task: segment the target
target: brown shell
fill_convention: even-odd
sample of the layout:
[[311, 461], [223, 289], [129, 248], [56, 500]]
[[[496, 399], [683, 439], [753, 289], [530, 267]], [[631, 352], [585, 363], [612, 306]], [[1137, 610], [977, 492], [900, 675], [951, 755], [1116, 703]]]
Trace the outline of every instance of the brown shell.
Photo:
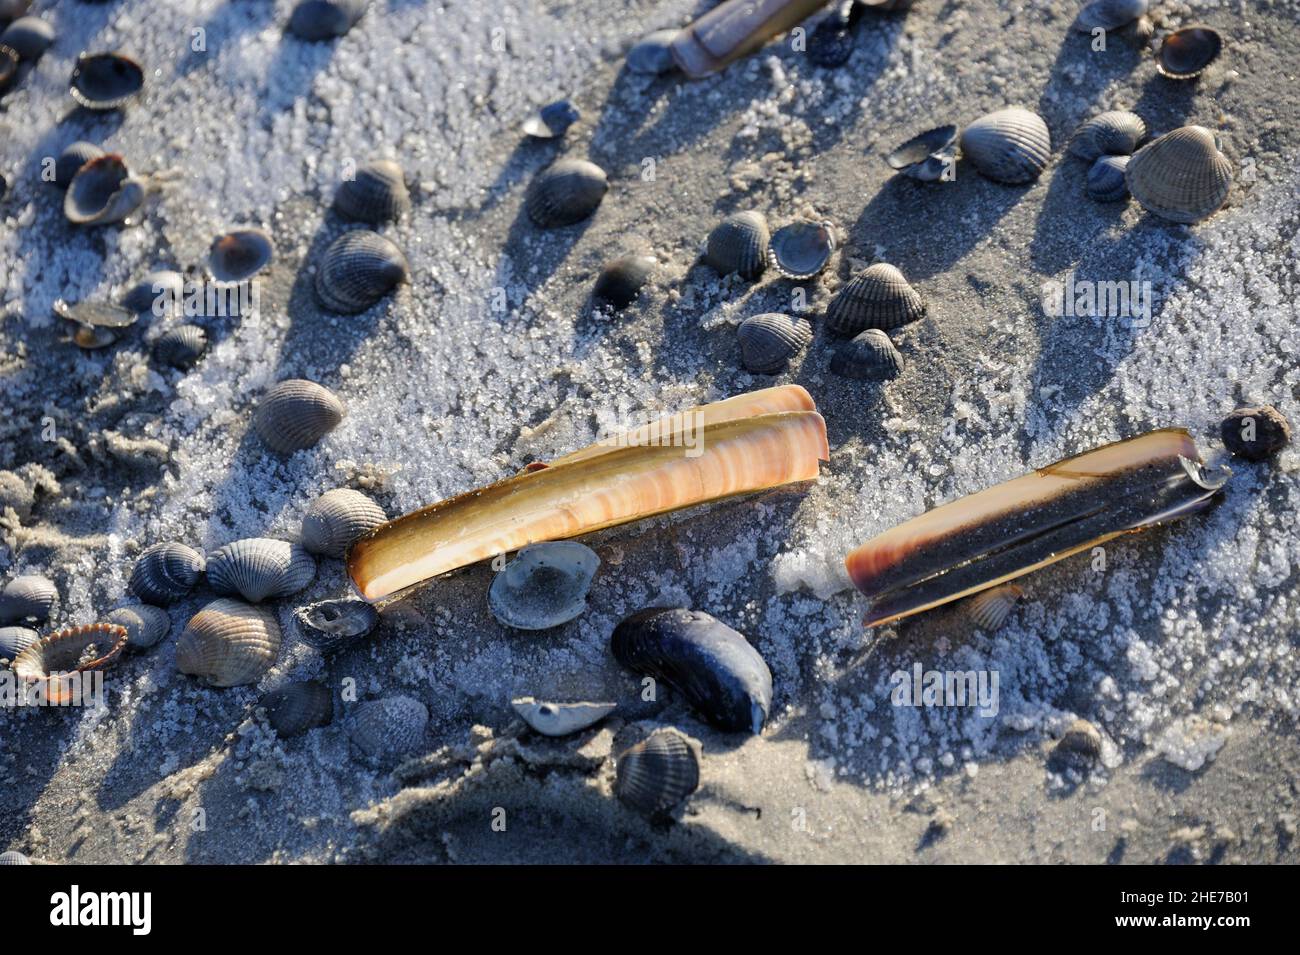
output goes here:
[[1218, 150], [1213, 133], [1204, 127], [1192, 125], [1176, 129], [1154, 140], [1136, 153], [1125, 168], [1129, 192], [1148, 212], [1171, 221], [1186, 224], [1198, 222], [1216, 212], [1227, 199], [1233, 178], [1232, 163]]
[[[77, 674], [103, 669], [115, 661], [128, 641], [128, 630], [117, 624], [97, 623], [89, 625], [66, 628], [41, 638], [19, 654], [12, 663], [12, 670], [19, 679], [29, 683], [44, 683], [45, 697], [52, 703], [61, 704], [73, 702], [78, 692], [79, 682]], [[87, 661], [82, 657], [93, 645], [97, 656]]]
[[176, 643], [176, 661], [179, 672], [197, 676], [211, 686], [225, 687], [255, 683], [273, 664], [278, 654], [282, 640], [280, 628], [274, 616], [261, 608], [234, 599], [222, 598], [208, 604], [191, 619]]

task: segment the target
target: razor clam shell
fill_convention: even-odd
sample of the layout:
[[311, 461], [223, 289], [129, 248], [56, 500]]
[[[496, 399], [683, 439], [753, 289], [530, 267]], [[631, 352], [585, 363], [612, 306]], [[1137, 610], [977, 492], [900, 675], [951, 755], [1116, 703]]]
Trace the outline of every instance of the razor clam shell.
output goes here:
[[1075, 157], [1091, 162], [1105, 155], [1131, 155], [1147, 134], [1147, 127], [1142, 118], [1133, 112], [1122, 110], [1114, 110], [1101, 113], [1080, 125], [1076, 130], [1068, 146], [1068, 152]]
[[966, 599], [965, 608], [967, 615], [977, 627], [989, 633], [994, 632], [1000, 628], [1016, 605], [1024, 596], [1024, 590], [1015, 584], [1005, 584], [982, 591]]
[[598, 166], [588, 161], [566, 158], [560, 160], [538, 173], [527, 190], [525, 205], [528, 216], [538, 227], [545, 229], [569, 226], [584, 220], [594, 213], [608, 190], [608, 182], [605, 172]]
[[266, 538], [250, 538], [235, 541], [220, 548], [208, 557], [206, 571], [209, 584], [214, 593], [224, 596], [240, 596], [252, 603], [293, 594], [307, 587], [316, 575], [316, 562], [302, 545]]
[[615, 627], [611, 640], [611, 652], [624, 667], [668, 683], [714, 726], [725, 731], [760, 733], [770, 710], [773, 678], [763, 658], [743, 635], [708, 613], [680, 608], [649, 608], [630, 615]]
[[636, 300], [658, 263], [652, 256], [640, 254], [629, 254], [615, 259], [605, 264], [594, 286], [593, 297], [597, 302], [607, 304], [616, 309], [626, 308]]
[[645, 816], [652, 817], [670, 812], [699, 788], [699, 760], [694, 748], [684, 735], [673, 729], [660, 729], [619, 756], [616, 762], [615, 794], [624, 804]]
[[812, 327], [807, 320], [778, 313], [765, 313], [748, 317], [738, 326], [737, 335], [739, 343], [742, 364], [749, 372], [757, 374], [777, 374], [787, 367], [789, 361], [811, 342], [813, 335]]
[[116, 223], [126, 218], [143, 202], [145, 191], [142, 183], [132, 177], [121, 156], [114, 154], [105, 154], [82, 165], [70, 182], [64, 197], [64, 214], [69, 221], [77, 225], [100, 225]]
[[600, 561], [595, 552], [583, 544], [572, 541], [551, 541], [526, 546], [495, 576], [489, 589], [488, 602], [491, 613], [504, 626], [524, 630], [544, 630], [559, 626], [581, 615], [587, 609], [586, 598]]
[[852, 278], [841, 287], [827, 308], [825, 319], [826, 326], [834, 333], [847, 337], [853, 337], [868, 329], [888, 331], [916, 321], [925, 316], [927, 309], [924, 299], [907, 281], [900, 270], [887, 263], [875, 263]]
[[286, 28], [288, 32], [301, 39], [312, 41], [328, 40], [343, 36], [360, 20], [367, 8], [368, 0], [300, 0], [293, 10]]
[[826, 4], [826, 0], [747, 0], [747, 2], [722, 3], [709, 10], [677, 33], [669, 47], [677, 66], [689, 77], [696, 80], [720, 70], [728, 64], [760, 48], [774, 37], [787, 31], [809, 17]]
[[220, 283], [236, 284], [248, 280], [270, 264], [274, 252], [271, 236], [265, 230], [258, 228], [245, 228], [232, 231], [216, 237], [211, 244], [209, 252], [209, 270], [213, 278]]
[[340, 423], [346, 412], [345, 406], [332, 392], [317, 383], [301, 379], [287, 379], [276, 384], [265, 394], [254, 413], [253, 426], [263, 441], [272, 451], [284, 455], [312, 447]]
[[207, 345], [206, 333], [201, 327], [191, 324], [183, 324], [169, 329], [154, 342], [154, 354], [158, 361], [168, 366], [180, 369], [189, 369], [202, 357]]
[[397, 220], [410, 209], [411, 201], [404, 179], [403, 168], [392, 160], [375, 160], [362, 165], [356, 171], [354, 177], [341, 183], [335, 194], [334, 207], [345, 217], [374, 225]]
[[106, 616], [106, 622], [126, 628], [128, 633], [127, 648], [133, 650], [142, 650], [155, 646], [171, 632], [171, 621], [167, 611], [144, 603], [117, 608]]
[[384, 510], [365, 494], [350, 488], [337, 488], [324, 493], [309, 506], [302, 521], [300, 537], [303, 546], [311, 553], [341, 559], [350, 543], [388, 519]]
[[867, 329], [851, 339], [840, 343], [831, 359], [830, 370], [834, 373], [854, 380], [885, 381], [895, 379], [903, 372], [903, 358], [886, 333], [877, 329]]
[[350, 719], [349, 735], [353, 743], [368, 757], [375, 760], [412, 751], [423, 743], [429, 717], [427, 708], [421, 701], [401, 695], [360, 703]]
[[834, 236], [828, 224], [809, 221], [797, 221], [782, 227], [772, 234], [767, 247], [768, 264], [784, 277], [799, 280], [811, 278], [821, 272], [829, 262], [835, 250]]
[[262, 698], [260, 705], [264, 710], [267, 722], [280, 738], [290, 738], [301, 735], [313, 728], [329, 725], [334, 717], [334, 704], [332, 691], [322, 683], [314, 681], [296, 681], [268, 693]]
[[58, 596], [58, 590], [54, 583], [44, 576], [32, 574], [17, 577], [8, 582], [0, 592], [0, 624], [24, 623], [41, 623], [47, 619]]
[[68, 145], [57, 158], [55, 164], [55, 183], [59, 188], [67, 189], [78, 171], [87, 163], [105, 155], [105, 151], [92, 142], [78, 140]]
[[1222, 39], [1216, 31], [1208, 27], [1199, 25], [1179, 29], [1165, 36], [1156, 55], [1157, 70], [1161, 75], [1171, 79], [1191, 79], [1197, 77], [1218, 58], [1222, 49]]
[[15, 51], [21, 60], [28, 61], [38, 59], [55, 40], [55, 30], [49, 22], [37, 16], [24, 16], [13, 20], [0, 34], [0, 45], [7, 46]]
[[761, 275], [767, 264], [767, 248], [770, 241], [770, 235], [766, 218], [762, 213], [753, 210], [739, 212], [728, 216], [712, 230], [707, 240], [704, 261], [721, 275], [737, 273], [747, 280], [753, 280]]
[[[1222, 421], [1220, 432], [1224, 444], [1231, 453], [1253, 462], [1260, 462], [1277, 453], [1290, 442], [1291, 434], [1289, 422], [1277, 409], [1268, 404], [1256, 407], [1245, 407], [1236, 409]], [[1253, 439], [1246, 438], [1248, 421], [1253, 431]]]
[[17, 657], [20, 653], [39, 639], [39, 633], [35, 630], [26, 627], [16, 626], [1, 626], [0, 631], [0, 659], [11, 661]]
[[70, 94], [81, 106], [94, 110], [111, 110], [123, 105], [140, 92], [144, 83], [144, 72], [141, 66], [131, 58], [117, 53], [101, 53], [97, 54], [82, 54], [75, 65], [70, 82]]
[[1028, 110], [1016, 106], [986, 114], [968, 125], [962, 132], [960, 141], [962, 154], [972, 162], [980, 173], [992, 180], [1008, 184], [1021, 184], [1031, 182], [1039, 177], [1050, 159], [1051, 149], [1050, 134], [1043, 118]]
[[311, 646], [323, 653], [337, 652], [368, 636], [379, 625], [379, 612], [366, 601], [353, 599], [335, 599], [322, 601], [308, 606], [295, 609], [294, 618], [301, 636]]
[[172, 542], [164, 542], [153, 545], [144, 551], [135, 562], [128, 584], [128, 589], [146, 603], [163, 606], [170, 604], [186, 596], [197, 582], [206, 564], [201, 554], [186, 545]]
[[580, 702], [562, 703], [540, 701], [530, 696], [513, 699], [511, 705], [516, 712], [534, 731], [549, 737], [560, 737], [577, 733], [598, 723], [617, 708], [617, 703]]
[[361, 595], [372, 602], [422, 584], [449, 571], [543, 540], [558, 540], [720, 498], [817, 478], [819, 461], [828, 457], [824, 420], [814, 412], [793, 412], [692, 427], [693, 447], [688, 447], [683, 435], [669, 434], [653, 445], [604, 448], [592, 456], [527, 472], [389, 521], [353, 544], [348, 553], [348, 573]]
[[670, 44], [678, 33], [677, 29], [666, 29], [652, 32], [635, 43], [629, 50], [625, 59], [626, 66], [632, 72], [644, 75], [661, 75], [675, 69], [675, 64], [670, 51]]
[[1072, 25], [1076, 32], [1089, 33], [1098, 28], [1109, 31], [1122, 27], [1146, 14], [1149, 6], [1149, 0], [1093, 0], [1080, 10]]
[[1193, 513], [1206, 507], [1228, 479], [1227, 468], [1210, 474], [1203, 468], [1193, 440], [1184, 429], [1162, 429], [1083, 453], [931, 510], [875, 537], [848, 555], [845, 566], [856, 587], [873, 601], [865, 623], [874, 627], [1008, 581], [1113, 538]]
[[1104, 155], [1098, 158], [1089, 169], [1086, 184], [1087, 194], [1095, 201], [1108, 202], [1121, 200], [1129, 194], [1125, 171], [1130, 160], [1129, 156]]
[[[40, 638], [18, 654], [12, 662], [11, 668], [20, 681], [45, 683], [45, 695], [50, 702], [61, 704], [75, 701], [80, 689], [76, 675], [105, 668], [115, 661], [125, 646], [128, 634], [126, 628], [113, 624], [97, 623], [66, 628]], [[86, 651], [93, 646], [97, 655], [89, 661], [83, 659]]]
[[314, 286], [318, 300], [327, 310], [341, 314], [359, 314], [378, 302], [397, 286], [408, 279], [409, 267], [405, 256], [394, 243], [375, 232], [363, 229], [347, 232], [337, 238], [324, 252], [315, 276]]
[[176, 643], [176, 662], [179, 672], [198, 677], [209, 686], [226, 687], [255, 683], [274, 663], [282, 643], [282, 634], [273, 614], [263, 609], [231, 598], [220, 598], [209, 603], [191, 618]]
[[1157, 138], [1137, 152], [1131, 159], [1125, 171], [1129, 192], [1148, 212], [1175, 223], [1191, 224], [1208, 217], [1223, 205], [1230, 190], [1233, 177], [1232, 163], [1217, 149], [1213, 133], [1201, 126], [1185, 126]]

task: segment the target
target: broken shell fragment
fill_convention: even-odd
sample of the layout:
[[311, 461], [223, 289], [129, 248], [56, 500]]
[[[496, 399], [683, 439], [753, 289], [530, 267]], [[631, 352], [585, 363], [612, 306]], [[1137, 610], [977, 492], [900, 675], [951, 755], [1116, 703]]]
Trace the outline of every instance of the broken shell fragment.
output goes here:
[[1222, 37], [1214, 30], [1205, 26], [1191, 26], [1173, 32], [1164, 37], [1156, 56], [1157, 71], [1164, 77], [1178, 80], [1195, 78], [1217, 59], [1222, 49]]
[[220, 548], [208, 557], [206, 569], [209, 584], [214, 593], [224, 596], [240, 596], [252, 603], [297, 593], [309, 585], [316, 575], [316, 562], [300, 544], [266, 538], [250, 538], [235, 541]]
[[694, 748], [683, 735], [674, 729], [658, 729], [640, 743], [628, 749], [617, 759], [615, 793], [624, 804], [647, 817], [660, 816], [670, 812], [695, 791], [699, 784], [699, 760]]
[[761, 275], [767, 265], [767, 248], [770, 238], [767, 222], [763, 214], [755, 211], [743, 211], [729, 216], [713, 229], [708, 238], [704, 261], [722, 276], [735, 272], [750, 281]]
[[343, 36], [356, 24], [366, 11], [368, 0], [300, 0], [292, 12], [287, 28], [288, 32], [303, 40], [314, 41], [327, 40]]
[[296, 681], [270, 692], [264, 696], [260, 704], [264, 710], [267, 722], [280, 738], [290, 738], [301, 735], [310, 729], [327, 725], [332, 722], [334, 714], [334, 704], [332, 691], [322, 683], [314, 681]]
[[1131, 155], [1147, 134], [1146, 124], [1137, 114], [1123, 110], [1115, 110], [1102, 113], [1086, 121], [1077, 128], [1067, 148], [1071, 155], [1089, 162], [1107, 155]]
[[58, 597], [58, 590], [54, 583], [44, 576], [32, 574], [15, 577], [0, 592], [0, 624], [27, 623], [32, 624], [44, 622], [49, 616], [52, 608]]
[[886, 162], [892, 168], [913, 179], [926, 182], [938, 181], [951, 169], [956, 159], [958, 127], [951, 123], [921, 133], [899, 146], [886, 156]]
[[0, 630], [0, 659], [11, 661], [17, 657], [20, 653], [39, 639], [39, 635], [36, 630], [19, 626], [2, 626]]
[[799, 280], [810, 278], [821, 272], [829, 262], [835, 248], [834, 238], [829, 224], [807, 221], [798, 221], [784, 226], [771, 235], [767, 248], [768, 264], [784, 277]]
[[570, 541], [551, 541], [526, 546], [495, 576], [489, 589], [488, 602], [493, 616], [505, 626], [523, 630], [543, 630], [559, 626], [581, 615], [586, 609], [586, 597], [600, 562], [595, 552], [581, 543]]
[[587, 161], [564, 157], [538, 173], [530, 185], [525, 196], [525, 205], [528, 216], [538, 227], [546, 229], [568, 226], [585, 220], [595, 212], [609, 188], [605, 172], [599, 166]]
[[869, 381], [884, 381], [896, 379], [903, 371], [903, 358], [886, 333], [878, 329], [867, 329], [851, 339], [840, 343], [831, 360], [830, 369], [833, 373], [851, 379]]
[[189, 324], [183, 324], [169, 329], [154, 343], [154, 354], [158, 361], [168, 366], [180, 369], [189, 369], [203, 356], [207, 343], [206, 333], [200, 326]]
[[143, 88], [144, 72], [141, 66], [130, 57], [116, 53], [82, 54], [75, 65], [70, 82], [70, 94], [81, 106], [94, 110], [110, 110], [122, 106]]
[[595, 724], [618, 708], [616, 703], [575, 702], [569, 703], [542, 702], [528, 696], [512, 700], [512, 706], [518, 715], [535, 731], [549, 737], [560, 737], [579, 732]]
[[59, 188], [67, 189], [78, 171], [89, 162], [105, 155], [104, 150], [89, 141], [75, 141], [65, 148], [55, 160], [55, 183]]
[[979, 172], [988, 178], [1001, 183], [1020, 184], [1031, 182], [1039, 177], [1049, 161], [1051, 150], [1050, 132], [1040, 116], [1024, 108], [1012, 107], [990, 113], [974, 121], [961, 132], [961, 153], [971, 161]]
[[1086, 189], [1089, 197], [1098, 202], [1109, 202], [1121, 200], [1129, 194], [1125, 171], [1131, 157], [1120, 155], [1104, 155], [1094, 161], [1087, 174]]
[[1120, 28], [1145, 15], [1149, 5], [1149, 0], [1092, 0], [1078, 14], [1072, 24], [1074, 30], [1083, 33], [1091, 33], [1096, 29], [1110, 31]]
[[1206, 509], [1230, 477], [1230, 470], [1204, 468], [1191, 436], [1183, 429], [1163, 429], [1095, 449], [933, 509], [875, 537], [848, 555], [845, 566], [855, 586], [872, 600], [866, 626], [882, 625], [1006, 582], [1111, 539]]
[[411, 203], [402, 167], [392, 160], [374, 160], [357, 168], [353, 177], [342, 182], [335, 193], [334, 208], [347, 218], [375, 225], [397, 220], [410, 209]]
[[171, 629], [171, 621], [167, 612], [161, 608], [145, 604], [136, 604], [115, 609], [107, 615], [106, 622], [124, 627], [127, 631], [127, 648], [134, 651], [146, 649], [155, 645], [168, 635]]
[[980, 592], [967, 599], [965, 608], [968, 615], [975, 625], [986, 632], [991, 633], [999, 629], [1024, 595], [1023, 589], [1015, 584], [1005, 584]]
[[20, 681], [41, 685], [39, 690], [49, 702], [61, 705], [79, 701], [82, 697], [81, 674], [103, 669], [114, 662], [127, 643], [127, 628], [113, 624], [97, 623], [91, 625], [70, 627], [42, 637], [18, 654], [13, 660], [11, 668]]
[[579, 112], [567, 99], [545, 105], [533, 116], [524, 122], [521, 130], [528, 136], [538, 139], [551, 139], [561, 137], [581, 117]]
[[270, 263], [273, 256], [273, 247], [270, 235], [260, 228], [247, 228], [229, 232], [214, 239], [209, 250], [209, 269], [213, 278], [220, 283], [237, 284], [250, 279]]
[[1230, 452], [1253, 462], [1259, 462], [1278, 452], [1290, 442], [1291, 431], [1288, 421], [1276, 408], [1268, 405], [1235, 409], [1221, 424], [1221, 438]]
[[603, 267], [593, 289], [593, 299], [599, 304], [608, 305], [615, 309], [625, 308], [635, 300], [658, 264], [656, 259], [651, 256], [642, 254], [631, 254], [614, 259]]
[[743, 366], [753, 374], [777, 374], [786, 368], [790, 360], [807, 346], [814, 336], [811, 326], [807, 320], [778, 313], [766, 313], [748, 317], [738, 327], [737, 334]]
[[348, 573], [361, 595], [371, 601], [387, 598], [461, 567], [541, 541], [560, 540], [725, 497], [817, 478], [819, 461], [829, 456], [822, 416], [807, 410], [710, 422], [705, 412], [712, 407], [716, 417], [754, 414], [753, 405], [736, 401], [685, 412], [675, 427], [669, 426], [641, 444], [637, 431], [593, 446], [566, 458], [389, 521], [354, 543], [347, 554]]
[[1213, 133], [1204, 127], [1192, 125], [1176, 129], [1152, 141], [1133, 156], [1126, 168], [1126, 179], [1130, 193], [1148, 212], [1174, 222], [1188, 224], [1207, 218], [1222, 206], [1229, 193], [1233, 177], [1232, 163], [1218, 150]]
[[397, 286], [408, 279], [409, 267], [405, 256], [393, 242], [375, 232], [363, 229], [344, 233], [326, 249], [316, 273], [314, 285], [318, 300], [327, 310], [341, 314], [359, 314], [378, 302]]
[[45, 52], [55, 39], [54, 27], [47, 21], [37, 16], [25, 16], [14, 20], [0, 34], [0, 46], [6, 46], [14, 50], [20, 60], [29, 61], [37, 59]]
[[661, 75], [676, 68], [670, 49], [670, 44], [679, 32], [675, 29], [666, 29], [653, 32], [644, 37], [630, 48], [625, 59], [627, 67], [631, 72], [646, 75]]
[[327, 433], [332, 430], [341, 422], [346, 410], [342, 402], [330, 391], [317, 383], [301, 379], [287, 379], [276, 384], [268, 391], [259, 404], [253, 418], [253, 426], [263, 441], [272, 451], [285, 455], [314, 446]]
[[926, 315], [925, 300], [908, 282], [900, 270], [887, 263], [875, 263], [852, 278], [839, 290], [827, 308], [825, 319], [827, 327], [834, 333], [848, 337], [855, 336], [868, 329], [891, 330], [918, 320]]
[[364, 754], [374, 760], [411, 751], [422, 743], [429, 717], [427, 707], [419, 701], [405, 696], [395, 696], [361, 703], [353, 714], [349, 731], [350, 738]]
[[65, 216], [73, 224], [91, 226], [117, 223], [125, 219], [140, 206], [145, 197], [146, 189], [142, 181], [133, 177], [120, 155], [107, 154], [84, 163], [73, 177], [66, 191], [63, 208]]
[[742, 634], [707, 613], [679, 608], [649, 608], [631, 615], [616, 626], [611, 639], [611, 653], [623, 666], [667, 683], [684, 696], [690, 706], [721, 730], [760, 734], [771, 705], [772, 674], [759, 653]]
[[301, 542], [310, 553], [341, 559], [351, 542], [385, 521], [387, 515], [378, 504], [361, 492], [350, 488], [337, 488], [324, 493], [309, 506], [303, 518], [300, 535]]
[[127, 588], [143, 601], [150, 604], [165, 606], [185, 597], [197, 582], [205, 566], [204, 558], [196, 551], [186, 545], [170, 542], [166, 542], [153, 545], [144, 551], [136, 561]]
[[323, 653], [337, 652], [367, 636], [379, 625], [379, 612], [366, 601], [353, 599], [335, 599], [323, 601], [294, 610], [294, 617], [303, 638], [307, 643]]
[[191, 619], [176, 642], [176, 662], [179, 672], [198, 677], [209, 686], [226, 687], [256, 683], [273, 664], [279, 652], [283, 636], [274, 615], [263, 609], [234, 599], [220, 598], [208, 604]]

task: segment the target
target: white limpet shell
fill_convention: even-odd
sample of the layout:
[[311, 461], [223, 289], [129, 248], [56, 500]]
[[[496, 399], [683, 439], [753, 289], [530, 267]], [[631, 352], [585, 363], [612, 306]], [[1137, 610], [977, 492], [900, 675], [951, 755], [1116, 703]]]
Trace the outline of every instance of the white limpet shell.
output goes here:
[[532, 729], [546, 736], [557, 737], [573, 734], [592, 726], [617, 709], [617, 703], [582, 702], [560, 703], [538, 701], [533, 697], [527, 696], [512, 700], [511, 705], [518, 714]]

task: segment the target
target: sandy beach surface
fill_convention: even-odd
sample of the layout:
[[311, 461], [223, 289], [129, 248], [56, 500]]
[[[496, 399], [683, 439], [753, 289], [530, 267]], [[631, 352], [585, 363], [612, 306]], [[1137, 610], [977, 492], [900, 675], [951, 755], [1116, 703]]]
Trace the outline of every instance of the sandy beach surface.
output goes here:
[[[650, 30], [680, 26], [709, 4], [688, 0], [449, 2], [378, 0], [342, 40], [314, 45], [284, 35], [288, 0], [35, 1], [59, 38], [0, 104], [0, 434], [0, 578], [43, 572], [61, 591], [50, 627], [93, 622], [124, 602], [132, 562], [145, 546], [174, 539], [206, 552], [241, 537], [295, 537], [306, 506], [330, 487], [360, 487], [395, 516], [580, 447], [615, 426], [776, 383], [804, 385], [826, 419], [832, 453], [816, 484], [716, 504], [603, 532], [587, 541], [602, 559], [585, 614], [555, 631], [511, 632], [487, 612], [488, 565], [470, 566], [387, 611], [373, 640], [328, 659], [303, 643], [291, 622], [294, 607], [349, 591], [341, 560], [322, 559], [310, 589], [269, 605], [285, 630], [284, 650], [259, 685], [213, 690], [176, 671], [175, 636], [213, 595], [202, 586], [170, 609], [172, 635], [108, 670], [103, 710], [0, 710], [0, 845], [51, 862], [1297, 862], [1300, 697], [1300, 449], [1255, 465], [1237, 458], [1221, 503], [1206, 514], [1107, 544], [1104, 570], [1083, 554], [1024, 579], [1025, 599], [996, 633], [980, 632], [955, 605], [873, 632], [842, 568], [848, 550], [925, 509], [1083, 450], [1159, 427], [1187, 427], [1208, 460], [1226, 460], [1218, 424], [1237, 405], [1269, 403], [1300, 423], [1299, 216], [1300, 2], [1153, 3], [1157, 30], [1206, 22], [1226, 38], [1221, 59], [1194, 82], [1164, 80], [1138, 40], [1116, 33], [1094, 53], [1069, 1], [919, 0], [907, 14], [864, 13], [848, 64], [829, 70], [783, 39], [706, 80], [635, 75], [622, 68], [626, 47]], [[145, 317], [110, 349], [81, 351], [51, 310], [55, 299], [111, 298], [151, 269], [202, 267], [213, 236], [244, 223], [267, 227], [276, 245], [255, 316], [201, 319], [211, 345], [190, 372], [164, 368], [150, 354], [164, 323]], [[657, 604], [704, 609], [747, 635], [774, 674], [773, 712], [761, 737], [719, 733], [668, 692], [652, 703], [609, 653], [611, 629], [630, 612]], [[1205, 222], [1186, 227], [1085, 195], [1086, 166], [1063, 148], [1081, 120], [1115, 107], [1136, 110], [1156, 135], [1189, 123], [1211, 128], [1237, 174], [1226, 206]], [[816, 338], [782, 375], [751, 376], [740, 366], [735, 326], [749, 314], [792, 310], [796, 283], [768, 274], [753, 284], [698, 264], [701, 243], [721, 217], [741, 209], [834, 222], [843, 241], [829, 270], [801, 286]], [[383, 156], [403, 164], [415, 205], [382, 231], [408, 255], [412, 281], [357, 317], [322, 312], [311, 290], [319, 254], [348, 225], [328, 208], [348, 165]], [[893, 175], [881, 156], [917, 132], [1010, 105], [1038, 111], [1051, 131], [1053, 159], [1032, 185], [1000, 186], [962, 162], [955, 182], [926, 184]], [[835, 343], [817, 319], [847, 276], [874, 260], [897, 264], [928, 301], [928, 315], [895, 337], [906, 369], [891, 383], [849, 381], [828, 370]], [[331, 725], [280, 741], [256, 712], [264, 692], [309, 677], [363, 700], [406, 695], [427, 705], [430, 725], [414, 753], [374, 764], [349, 743], [350, 698]], [[133, 226], [77, 230], [62, 218], [63, 194], [40, 178], [41, 162], [78, 138], [100, 143], [145, 173], [171, 172]], [[646, 822], [613, 798], [614, 756], [659, 725], [677, 726], [702, 746], [701, 786], [670, 822]], [[296, 376], [328, 385], [348, 406], [346, 419], [314, 448], [277, 459], [250, 430], [252, 408], [271, 383]], [[575, 227], [541, 232], [522, 211], [526, 183], [557, 156], [587, 157], [607, 171], [611, 187], [595, 216]], [[80, 50], [131, 50], [148, 69], [143, 96], [113, 114], [75, 110], [66, 82]], [[1043, 284], [1074, 279], [1151, 283], [1151, 320], [1044, 314]], [[998, 674], [998, 708], [894, 706], [891, 673], [921, 668]], [[579, 736], [551, 741], [527, 732], [508, 704], [515, 696], [618, 701], [616, 715]], [[652, 249], [660, 266], [635, 305], [613, 316], [591, 309], [591, 285], [605, 260], [637, 246]], [[1083, 773], [1048, 759], [1057, 737], [1078, 717], [1101, 732], [1101, 759]], [[565, 97], [582, 112], [563, 140], [529, 141], [518, 130], [538, 106]]]

